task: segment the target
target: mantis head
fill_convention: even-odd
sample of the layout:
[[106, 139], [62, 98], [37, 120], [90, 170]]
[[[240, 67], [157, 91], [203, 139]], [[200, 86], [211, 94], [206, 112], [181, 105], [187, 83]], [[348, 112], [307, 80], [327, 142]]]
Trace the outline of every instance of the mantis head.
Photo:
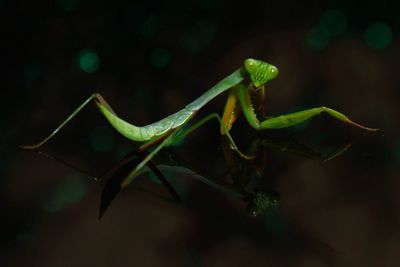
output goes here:
[[263, 213], [265, 210], [270, 209], [275, 209], [278, 207], [279, 201], [279, 194], [275, 192], [261, 192], [259, 191], [254, 194], [250, 200], [248, 206], [247, 205], [247, 210], [249, 214], [255, 217]]
[[263, 61], [249, 58], [244, 61], [244, 67], [245, 69], [248, 73], [249, 74], [252, 85], [256, 88], [258, 88], [262, 86], [270, 80], [274, 79], [278, 74], [279, 73], [278, 69], [274, 66], [270, 64]]

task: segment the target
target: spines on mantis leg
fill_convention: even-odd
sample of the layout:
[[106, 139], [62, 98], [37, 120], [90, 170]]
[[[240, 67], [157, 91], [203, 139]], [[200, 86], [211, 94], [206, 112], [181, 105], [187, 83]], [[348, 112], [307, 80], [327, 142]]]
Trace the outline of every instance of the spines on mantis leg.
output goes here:
[[187, 121], [195, 112], [190, 111], [185, 108], [161, 120], [145, 126], [136, 126], [127, 122], [116, 115], [112, 112], [105, 106], [98, 102], [97, 105], [100, 110], [113, 127], [120, 133], [127, 138], [131, 140], [140, 142], [147, 141], [153, 138], [164, 134], [170, 130], [178, 127]]

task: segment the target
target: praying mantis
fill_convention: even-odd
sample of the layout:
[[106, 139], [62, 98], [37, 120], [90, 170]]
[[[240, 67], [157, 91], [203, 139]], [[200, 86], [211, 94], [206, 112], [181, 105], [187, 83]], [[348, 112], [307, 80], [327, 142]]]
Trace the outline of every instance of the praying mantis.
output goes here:
[[[134, 179], [142, 168], [162, 149], [174, 144], [213, 118], [219, 121], [220, 127], [220, 133], [228, 138], [231, 148], [244, 158], [249, 159], [254, 157], [243, 154], [239, 149], [229, 132], [242, 111], [250, 126], [256, 130], [278, 129], [293, 126], [324, 112], [333, 117], [350, 125], [369, 131], [375, 131], [379, 129], [365, 127], [351, 120], [345, 115], [333, 109], [324, 106], [270, 118], [260, 122], [255, 112], [251, 99], [251, 94], [255, 94], [261, 104], [265, 96], [265, 84], [271, 80], [275, 79], [279, 73], [277, 67], [261, 60], [249, 58], [243, 61], [243, 65], [182, 109], [156, 122], [143, 126], [137, 126], [129, 123], [119, 117], [99, 93], [94, 93], [87, 99], [64, 120], [52, 133], [37, 144], [20, 146], [23, 149], [34, 150], [39, 148], [52, 138], [86, 106], [93, 100], [99, 110], [109, 122], [113, 128], [129, 140], [144, 143], [139, 147], [139, 151], [152, 150], [126, 177], [120, 184], [121, 189], [126, 188]], [[215, 113], [211, 113], [189, 127], [187, 125], [200, 109], [213, 99], [225, 91], [229, 91], [228, 97], [222, 117]], [[262, 106], [259, 110], [264, 113]]]

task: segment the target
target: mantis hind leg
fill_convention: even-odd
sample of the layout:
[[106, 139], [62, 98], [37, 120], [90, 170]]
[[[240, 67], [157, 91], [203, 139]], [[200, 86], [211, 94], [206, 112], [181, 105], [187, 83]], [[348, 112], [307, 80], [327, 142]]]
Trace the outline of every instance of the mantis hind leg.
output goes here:
[[53, 130], [51, 134], [38, 143], [33, 145], [21, 145], [20, 148], [28, 150], [34, 150], [39, 148], [47, 142], [52, 138], [81, 111], [89, 103], [93, 100], [101, 104], [106, 107], [109, 111], [115, 114], [113, 110], [100, 94], [96, 93], [94, 94], [93, 94], [87, 99], [74, 111], [54, 130]]
[[146, 155], [140, 163], [127, 175], [121, 183], [120, 185], [121, 189], [123, 189], [127, 187], [134, 179], [142, 168], [164, 147], [168, 146], [173, 143], [173, 138], [179, 129], [179, 128], [173, 130], [173, 132], [169, 136], [162, 140], [162, 142], [155, 147], [150, 153]]
[[258, 110], [264, 119], [266, 119], [268, 118], [265, 107], [265, 86], [260, 87], [255, 93], [255, 95], [258, 107]]
[[302, 111], [297, 112], [268, 119], [260, 123], [259, 129], [271, 129], [284, 128], [292, 126], [298, 124], [315, 116], [321, 114], [319, 113], [325, 112], [329, 115], [335, 118], [351, 125], [365, 130], [372, 131], [376, 131], [379, 129], [373, 128], [369, 128], [352, 121], [345, 115], [335, 110], [325, 107], [320, 107], [316, 108], [313, 108]]

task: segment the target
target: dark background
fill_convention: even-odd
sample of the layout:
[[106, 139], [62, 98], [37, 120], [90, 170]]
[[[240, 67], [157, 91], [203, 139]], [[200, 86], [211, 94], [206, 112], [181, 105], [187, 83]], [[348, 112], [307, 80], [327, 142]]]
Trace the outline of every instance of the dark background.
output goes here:
[[[400, 266], [399, 196], [400, 130], [399, 55], [400, 5], [392, 1], [327, 1], [315, 6], [312, 1], [126, 1], [22, 1], [0, 0], [0, 63], [1, 71], [0, 154], [0, 265], [5, 266], [321, 266]], [[243, 202], [185, 176], [169, 175], [184, 200], [182, 204], [175, 203], [162, 186], [142, 176], [115, 200], [102, 220], [97, 220], [100, 195], [106, 181], [95, 182], [87, 176], [43, 156], [17, 150], [17, 144], [36, 142], [47, 134], [93, 92], [100, 92], [123, 118], [138, 125], [148, 124], [178, 110], [237, 68], [248, 57], [263, 59], [277, 66], [281, 72], [278, 78], [268, 84], [267, 114], [280, 114], [322, 105], [338, 109], [362, 124], [383, 129], [377, 134], [369, 134], [358, 129], [352, 129], [324, 115], [298, 127], [272, 132], [276, 136], [295, 139], [327, 152], [350, 138], [352, 147], [341, 156], [329, 162], [314, 161], [276, 150], [268, 150], [264, 173], [248, 189], [274, 189], [282, 195], [278, 214], [251, 218], [246, 214]], [[92, 105], [56, 138], [46, 145], [46, 150], [95, 175], [100, 175], [132, 146], [110, 128]], [[227, 168], [222, 154], [216, 122], [200, 128], [175, 150], [192, 164], [215, 177]], [[257, 134], [241, 119], [231, 133], [242, 148], [248, 146]], [[222, 96], [207, 105], [199, 116], [214, 112], [222, 112], [224, 100]]]

